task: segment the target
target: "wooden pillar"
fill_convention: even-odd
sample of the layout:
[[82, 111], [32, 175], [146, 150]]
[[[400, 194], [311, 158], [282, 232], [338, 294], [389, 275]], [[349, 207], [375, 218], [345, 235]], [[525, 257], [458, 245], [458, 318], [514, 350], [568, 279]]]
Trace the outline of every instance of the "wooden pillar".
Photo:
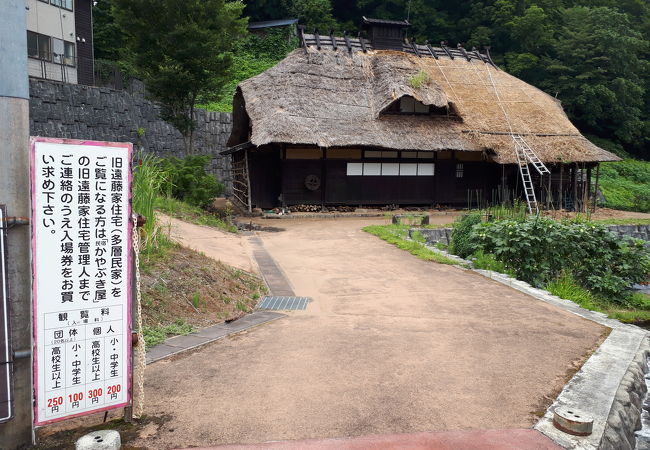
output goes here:
[[321, 208], [323, 212], [325, 209], [326, 198], [327, 174], [327, 148], [322, 148], [321, 161]]
[[599, 173], [600, 165], [601, 164], [597, 163], [596, 168], [596, 174], [595, 187], [593, 197], [593, 210], [595, 213], [597, 205], [597, 201], [599, 185]]
[[573, 199], [574, 211], [577, 211], [578, 190], [577, 187], [577, 177], [578, 163], [574, 163], [574, 164], [572, 168], [572, 184], [573, 196], [572, 194]]
[[552, 201], [552, 168], [549, 168], [550, 173], [548, 175], [547, 191], [546, 196], [546, 208], [548, 211], [551, 207]]
[[250, 214], [252, 211], [252, 195], [251, 188], [250, 175], [248, 159], [248, 148], [247, 150], [246, 148], [244, 157], [245, 159], [245, 167], [246, 179], [248, 195], [247, 203], [248, 211]]
[[559, 210], [564, 209], [563, 187], [564, 166], [561, 162], [560, 166], [560, 170], [559, 191]]

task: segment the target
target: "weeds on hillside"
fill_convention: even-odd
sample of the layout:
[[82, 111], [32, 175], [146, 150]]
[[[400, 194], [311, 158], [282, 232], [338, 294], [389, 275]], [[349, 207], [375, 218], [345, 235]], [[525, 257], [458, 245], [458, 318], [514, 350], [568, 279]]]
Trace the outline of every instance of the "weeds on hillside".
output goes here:
[[180, 335], [185, 335], [193, 332], [197, 329], [184, 320], [178, 319], [175, 323], [164, 326], [160, 325], [154, 326], [143, 325], [143, 334], [146, 348], [150, 348], [156, 345], [163, 343], [168, 337]]

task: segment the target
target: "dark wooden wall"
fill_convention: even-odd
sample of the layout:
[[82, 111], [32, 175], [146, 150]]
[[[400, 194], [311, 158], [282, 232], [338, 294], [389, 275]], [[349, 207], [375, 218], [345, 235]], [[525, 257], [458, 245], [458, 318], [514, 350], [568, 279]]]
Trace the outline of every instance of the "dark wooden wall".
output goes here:
[[[415, 160], [419, 162], [433, 162], [435, 166], [435, 176], [347, 176], [347, 162], [377, 162], [377, 159], [282, 159], [282, 149], [268, 146], [249, 153], [251, 178], [252, 202], [253, 206], [267, 209], [281, 205], [310, 204], [337, 205], [384, 205], [388, 204], [429, 206], [436, 205], [468, 206], [469, 189], [474, 202], [480, 196], [482, 202], [488, 201], [493, 191], [499, 188], [501, 180], [501, 165], [482, 161], [438, 160]], [[322, 183], [317, 190], [309, 190], [304, 183], [308, 175], [317, 175]], [[457, 163], [463, 163], [463, 177], [457, 177]], [[388, 159], [381, 162], [405, 162], [398, 159]]]

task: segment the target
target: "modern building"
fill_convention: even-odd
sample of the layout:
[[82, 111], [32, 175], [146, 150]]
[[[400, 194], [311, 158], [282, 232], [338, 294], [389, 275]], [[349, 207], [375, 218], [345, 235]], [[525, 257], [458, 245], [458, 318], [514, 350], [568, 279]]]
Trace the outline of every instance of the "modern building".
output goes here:
[[501, 70], [493, 62], [489, 54], [445, 45], [418, 44], [404, 39], [409, 22], [363, 19], [368, 38], [300, 33], [301, 46], [273, 68], [238, 85], [233, 103], [233, 130], [225, 154], [232, 154], [234, 194], [244, 206], [266, 208], [284, 205], [369, 205], [373, 204], [473, 206], [507, 202], [522, 198], [533, 211], [539, 207], [584, 209], [593, 202], [594, 186], [592, 172], [600, 162], [620, 159], [593, 144], [574, 127], [555, 98]]
[[28, 66], [29, 77], [41, 78], [69, 83], [93, 85], [93, 47], [92, 24], [92, 0], [26, 0], [26, 23], [29, 61]]

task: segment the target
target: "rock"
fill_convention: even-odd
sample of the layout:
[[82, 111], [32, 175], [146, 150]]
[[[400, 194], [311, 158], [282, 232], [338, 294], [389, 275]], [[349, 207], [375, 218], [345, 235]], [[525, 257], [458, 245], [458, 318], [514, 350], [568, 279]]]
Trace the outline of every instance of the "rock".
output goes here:
[[120, 434], [114, 430], [99, 430], [83, 436], [77, 440], [75, 448], [77, 450], [119, 450], [121, 447], [121, 441]]

